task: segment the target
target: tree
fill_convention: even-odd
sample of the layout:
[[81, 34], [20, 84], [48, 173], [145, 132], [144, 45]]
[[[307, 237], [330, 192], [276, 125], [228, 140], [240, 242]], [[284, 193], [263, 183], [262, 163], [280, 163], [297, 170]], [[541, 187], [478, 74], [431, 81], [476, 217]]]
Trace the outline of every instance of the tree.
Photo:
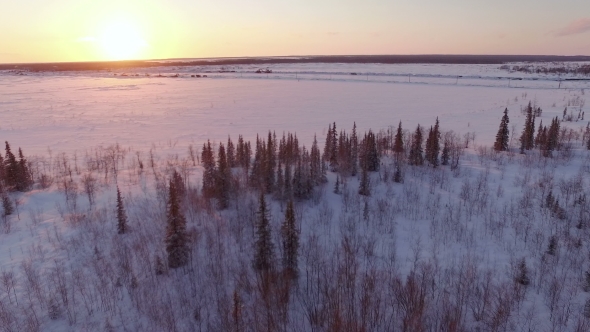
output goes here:
[[236, 163], [235, 150], [234, 145], [231, 139], [232, 138], [228, 136], [227, 151], [227, 163], [229, 168], [233, 168], [236, 167]]
[[359, 185], [359, 194], [365, 196], [370, 196], [370, 180], [368, 174], [367, 167], [363, 167], [362, 170], [362, 174], [361, 179]]
[[281, 228], [283, 252], [283, 270], [292, 278], [297, 278], [298, 274], [298, 258], [299, 238], [299, 234], [296, 225], [295, 214], [293, 205], [293, 201], [289, 201], [285, 214], [285, 219]]
[[393, 150], [397, 158], [398, 157], [404, 152], [403, 141], [402, 123], [400, 120], [396, 134], [394, 143]]
[[188, 238], [186, 232], [186, 221], [180, 209], [180, 203], [176, 186], [173, 180], [170, 180], [169, 185], [169, 193], [167, 211], [167, 222], [166, 237], [165, 241], [166, 245], [166, 250], [168, 254], [168, 266], [171, 268], [176, 268], [184, 266], [188, 263], [189, 257]]
[[418, 125], [414, 134], [412, 138], [412, 143], [411, 148], [409, 154], [409, 161], [410, 165], [422, 165], [424, 160], [423, 158], [422, 141], [422, 131], [420, 125]]
[[509, 135], [508, 122], [509, 124], [508, 109], [506, 108], [504, 112], [496, 138], [494, 145], [494, 150], [499, 152], [508, 150]]
[[217, 161], [218, 163], [216, 175], [216, 187], [215, 191], [218, 202], [219, 209], [226, 209], [229, 205], [229, 198], [231, 179], [231, 170], [228, 164], [224, 146], [221, 143], [218, 152], [218, 157]]
[[4, 164], [4, 176], [5, 176], [4, 180], [8, 190], [17, 190], [18, 185], [19, 181], [19, 166], [14, 155], [11, 151], [11, 149], [9, 144], [6, 140], [5, 145], [5, 151], [6, 149]]
[[6, 193], [5, 192], [1, 192], [0, 194], [2, 199], [3, 211], [3, 216], [5, 216], [12, 215], [14, 212], [14, 208], [12, 203], [10, 199]]
[[521, 146], [521, 152], [523, 155], [525, 150], [531, 150], [534, 146], [535, 116], [534, 118], [533, 109], [529, 101], [526, 112], [527, 116], [525, 122], [525, 126], [522, 133], [520, 138]]
[[528, 286], [530, 283], [530, 279], [528, 276], [528, 270], [527, 268], [525, 259], [523, 258], [519, 263], [516, 278], [516, 282], [524, 286]]
[[17, 166], [17, 179], [16, 189], [22, 192], [27, 191], [32, 186], [32, 181], [27, 163], [27, 162], [22, 152], [22, 148], [19, 148], [19, 160]]
[[215, 196], [215, 172], [216, 174], [215, 166], [215, 162], [213, 153], [211, 145], [208, 140], [203, 146], [201, 157], [201, 161], [204, 169], [203, 173], [202, 184], [202, 190], [203, 196], [207, 198], [211, 198]]
[[256, 227], [255, 253], [254, 262], [254, 269], [260, 272], [268, 272], [273, 270], [274, 248], [271, 238], [271, 231], [269, 217], [264, 195], [265, 194], [261, 192], [259, 200], [259, 205], [257, 222]]
[[435, 126], [430, 128], [428, 137], [426, 143], [426, 151], [425, 155], [426, 159], [431, 166], [436, 167], [439, 165], [439, 160], [438, 160], [440, 148], [440, 142], [439, 121], [437, 117]]
[[122, 234], [126, 233], [128, 229], [128, 225], [127, 224], [128, 222], [121, 194], [119, 189], [117, 185], [117, 226], [118, 234]]
[[358, 146], [358, 138], [356, 128], [356, 122], [354, 122], [353, 127], [352, 133], [350, 138], [351, 152], [351, 175], [355, 177], [358, 171], [358, 153], [359, 155]]

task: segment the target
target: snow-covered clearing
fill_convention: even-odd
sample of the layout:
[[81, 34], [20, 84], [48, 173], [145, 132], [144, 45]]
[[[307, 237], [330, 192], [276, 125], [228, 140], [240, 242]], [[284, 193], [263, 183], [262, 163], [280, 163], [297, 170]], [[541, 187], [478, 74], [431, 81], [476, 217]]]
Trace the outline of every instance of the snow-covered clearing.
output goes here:
[[[114, 76], [110, 73], [34, 74], [23, 76], [0, 72], [0, 139], [10, 142], [14, 152], [20, 146], [39, 177], [43, 173], [54, 181], [45, 189], [37, 183], [30, 192], [9, 194], [17, 211], [0, 222], [0, 330], [10, 331], [256, 331], [268, 329], [282, 331], [431, 331], [589, 331], [590, 321], [583, 313], [588, 298], [584, 272], [590, 271], [590, 197], [590, 155], [582, 138], [588, 120], [560, 123], [576, 133], [553, 158], [543, 158], [537, 150], [518, 154], [518, 142], [526, 117], [520, 112], [530, 101], [544, 110], [539, 120], [547, 125], [567, 107], [574, 117], [590, 109], [585, 103], [588, 82], [568, 83], [570, 88], [554, 89], [555, 81], [518, 81], [521, 87], [487, 86], [478, 78], [470, 78], [476, 83], [458, 83], [449, 76], [503, 75], [487, 66], [408, 66], [402, 71], [381, 65], [314, 67], [276, 67], [269, 78], [251, 73], [209, 74], [207, 78], [178, 77]], [[393, 156], [383, 156], [381, 170], [371, 174], [371, 197], [360, 196], [358, 177], [347, 177], [339, 195], [333, 192], [337, 174], [328, 171], [328, 183], [317, 187], [311, 199], [296, 203], [296, 217], [300, 228], [299, 279], [285, 301], [283, 284], [263, 285], [252, 265], [258, 192], [246, 188], [242, 169], [233, 170], [242, 187], [232, 193], [230, 208], [219, 212], [198, 195], [203, 168], [189, 157], [189, 146], [199, 154], [205, 141], [226, 143], [229, 135], [235, 143], [240, 134], [255, 147], [256, 134], [266, 137], [268, 131], [297, 133], [300, 143], [310, 148], [315, 134], [322, 148], [329, 122], [350, 133], [354, 122], [360, 135], [371, 128], [376, 133], [401, 123], [410, 134], [418, 124], [428, 128], [439, 118], [442, 132], [455, 131], [460, 139], [475, 134], [462, 154], [459, 169], [405, 166], [403, 183], [392, 182]], [[165, 260], [166, 184], [174, 169], [180, 172], [189, 188], [184, 211], [191, 240], [191, 260], [187, 267], [155, 274], [156, 256]], [[510, 110], [511, 152], [496, 153], [491, 149], [504, 108]], [[270, 196], [272, 235], [278, 267], [282, 253], [280, 231], [285, 205]], [[116, 231], [115, 198], [116, 185], [123, 194], [132, 232], [119, 236]], [[330, 72], [400, 73], [385, 80], [354, 78], [349, 74], [332, 77]], [[97, 180], [96, 201], [90, 206], [82, 180], [89, 174]], [[543, 206], [550, 190], [566, 213], [565, 218]], [[525, 259], [530, 284], [526, 287], [515, 282], [520, 260]], [[550, 236], [557, 238], [556, 253], [547, 253]], [[407, 84], [401, 76], [416, 74]]]

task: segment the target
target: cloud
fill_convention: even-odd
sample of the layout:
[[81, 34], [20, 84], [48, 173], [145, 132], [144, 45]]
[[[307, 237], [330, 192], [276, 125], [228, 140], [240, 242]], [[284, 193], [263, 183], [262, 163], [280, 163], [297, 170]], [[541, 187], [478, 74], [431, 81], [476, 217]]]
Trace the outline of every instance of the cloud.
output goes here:
[[570, 23], [565, 27], [560, 30], [555, 34], [558, 36], [565, 36], [584, 33], [590, 31], [590, 18], [581, 18]]
[[326, 34], [330, 36], [337, 36], [341, 33], [339, 32], [327, 32]]
[[77, 39], [76, 38], [76, 42], [92, 42], [96, 41], [96, 38], [91, 36], [84, 36], [86, 37], [81, 37]]

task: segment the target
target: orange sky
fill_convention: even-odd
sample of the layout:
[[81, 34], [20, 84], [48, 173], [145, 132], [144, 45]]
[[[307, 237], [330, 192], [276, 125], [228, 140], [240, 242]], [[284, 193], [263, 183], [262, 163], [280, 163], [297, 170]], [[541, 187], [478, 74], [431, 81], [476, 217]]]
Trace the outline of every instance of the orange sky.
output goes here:
[[201, 1], [187, 0], [116, 0], [0, 0], [0, 63], [17, 62], [88, 61], [102, 60], [234, 56], [348, 54], [535, 54], [590, 55], [590, 7], [586, 0], [521, 0], [517, 2], [505, 0], [490, 1], [430, 0], [399, 1], [369, 0], [361, 2], [352, 0], [303, 0], [290, 4], [267, 0], [240, 1], [236, 0]]

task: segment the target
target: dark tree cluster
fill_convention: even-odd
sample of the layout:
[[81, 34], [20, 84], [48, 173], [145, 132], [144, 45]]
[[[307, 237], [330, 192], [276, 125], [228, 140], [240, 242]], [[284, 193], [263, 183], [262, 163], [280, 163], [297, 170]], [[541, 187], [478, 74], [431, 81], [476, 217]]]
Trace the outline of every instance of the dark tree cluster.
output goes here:
[[[557, 117], [553, 118], [549, 127], [544, 126], [541, 120], [535, 135], [535, 117], [540, 116], [541, 112], [540, 108], [534, 108], [529, 101], [528, 105], [525, 109], [526, 116], [525, 125], [520, 137], [520, 151], [523, 155], [526, 150], [531, 150], [535, 147], [539, 149], [544, 157], [551, 157], [553, 152], [559, 149], [560, 143], [560, 121]], [[508, 109], [505, 109], [496, 137], [494, 145], [494, 150], [499, 152], [508, 150], [509, 131], [508, 126], [509, 121], [508, 114]], [[587, 144], [588, 149], [590, 149], [590, 138]]]
[[24, 156], [21, 148], [18, 149], [18, 160], [11, 150], [9, 143], [5, 141], [5, 154], [4, 158], [0, 153], [0, 189], [11, 191], [19, 191], [23, 192], [28, 190], [32, 187], [33, 182], [28, 163]]

